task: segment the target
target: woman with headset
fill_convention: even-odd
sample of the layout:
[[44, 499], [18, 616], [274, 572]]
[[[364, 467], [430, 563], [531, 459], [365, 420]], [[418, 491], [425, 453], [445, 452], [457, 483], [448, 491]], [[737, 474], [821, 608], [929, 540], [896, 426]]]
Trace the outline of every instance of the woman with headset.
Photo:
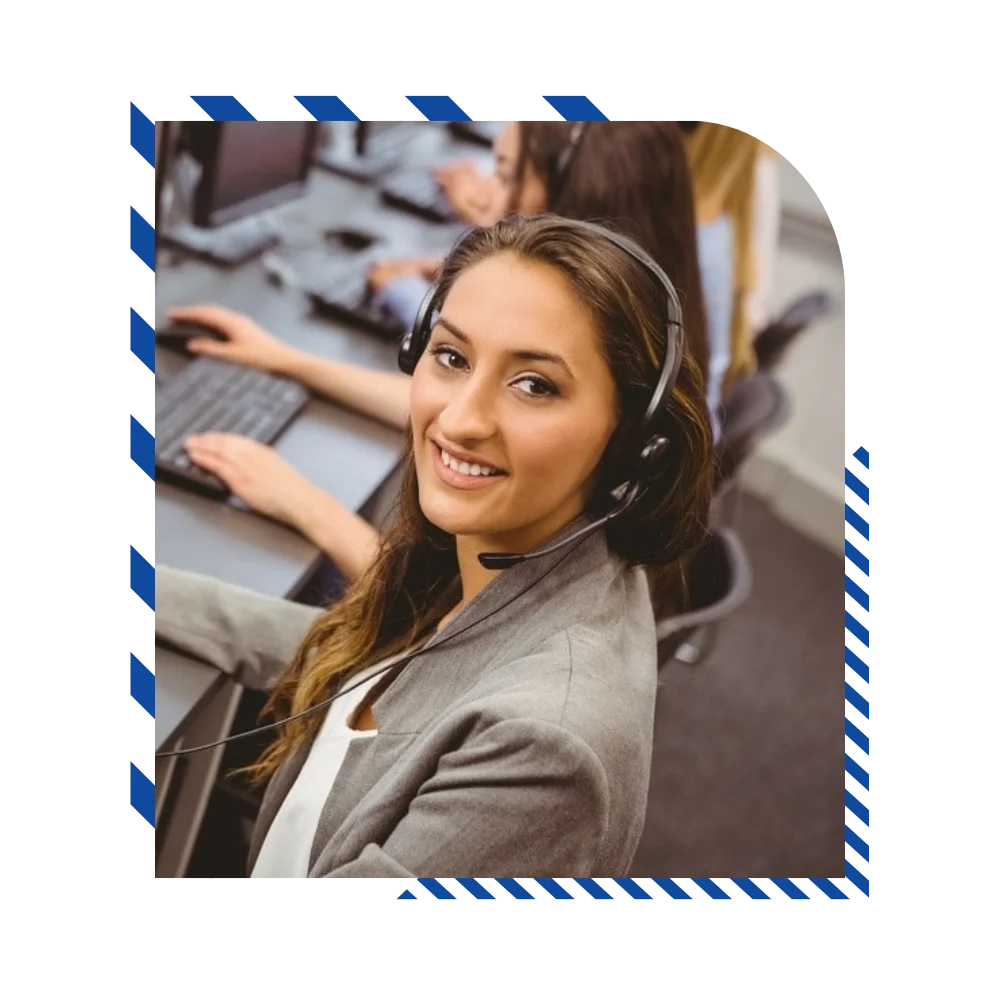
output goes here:
[[371, 563], [340, 603], [321, 613], [185, 573], [157, 569], [157, 637], [215, 664], [248, 685], [269, 690], [278, 736], [251, 770], [268, 784], [251, 846], [250, 865], [255, 877], [626, 876], [642, 829], [650, 774], [657, 644], [643, 564], [675, 562], [699, 544], [705, 531], [711, 488], [711, 440], [700, 377], [684, 345], [679, 303], [667, 277], [636, 244], [597, 226], [542, 215], [472, 231], [456, 244], [400, 353], [401, 368], [412, 373], [404, 478], [397, 515]]
[[[682, 133], [672, 122], [511, 122], [497, 140], [494, 201], [482, 218], [547, 211], [569, 218], [603, 220], [637, 241], [673, 279], [683, 306], [689, 349], [700, 370], [705, 371], [705, 319], [696, 245], [692, 187]], [[322, 549], [349, 583], [359, 577], [377, 549], [378, 535], [370, 525], [310, 482], [269, 447], [239, 435], [212, 433], [192, 438], [186, 446], [193, 461], [222, 479], [238, 497], [260, 512], [291, 525]], [[410, 390], [406, 376], [375, 371], [347, 363], [322, 359], [295, 349], [268, 333], [250, 318], [219, 306], [205, 305], [171, 310], [171, 319], [204, 325], [224, 334], [226, 340], [194, 339], [187, 349], [292, 377], [316, 392], [396, 427], [406, 425]], [[388, 305], [409, 326], [439, 262], [413, 261], [377, 265], [369, 279]]]
[[[704, 311], [698, 261], [693, 192], [683, 134], [674, 122], [508, 122], [494, 143], [494, 175], [486, 179], [462, 163], [436, 171], [439, 183], [461, 217], [474, 225], [489, 224], [513, 213], [529, 215], [547, 211], [568, 218], [607, 222], [638, 241], [674, 279], [684, 307], [692, 355], [703, 368], [706, 360]], [[427, 257], [377, 263], [368, 278], [383, 304], [407, 327], [411, 324], [436, 264]]]

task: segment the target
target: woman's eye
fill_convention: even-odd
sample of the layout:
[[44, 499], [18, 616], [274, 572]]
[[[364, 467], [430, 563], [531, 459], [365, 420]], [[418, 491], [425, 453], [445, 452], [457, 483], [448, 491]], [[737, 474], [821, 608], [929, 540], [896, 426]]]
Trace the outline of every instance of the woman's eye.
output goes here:
[[559, 395], [558, 390], [551, 383], [546, 380], [536, 376], [525, 376], [512, 384], [521, 387], [519, 390], [529, 397], [537, 398], [541, 398]]
[[450, 370], [460, 370], [465, 364], [465, 360], [460, 353], [449, 347], [445, 346], [439, 346], [432, 349], [431, 354], [439, 365], [444, 368]]

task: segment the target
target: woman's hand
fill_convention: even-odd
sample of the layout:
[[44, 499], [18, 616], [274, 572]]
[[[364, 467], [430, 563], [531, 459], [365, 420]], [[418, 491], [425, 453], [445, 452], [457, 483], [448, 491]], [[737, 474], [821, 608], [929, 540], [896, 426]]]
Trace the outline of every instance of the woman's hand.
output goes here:
[[193, 463], [224, 481], [234, 494], [254, 509], [268, 516], [297, 527], [316, 487], [297, 471], [272, 448], [245, 436], [229, 433], [211, 432], [190, 437], [184, 445]]
[[295, 349], [276, 338], [247, 316], [219, 305], [199, 305], [172, 309], [169, 314], [171, 320], [178, 323], [190, 323], [204, 326], [220, 332], [227, 339], [219, 341], [208, 337], [191, 339], [186, 346], [189, 351], [272, 372], [282, 372], [287, 368], [289, 361], [295, 354]]
[[411, 275], [419, 275], [432, 282], [436, 276], [441, 261], [437, 258], [410, 258], [405, 259], [376, 262], [369, 271], [367, 277], [369, 285], [374, 293], [379, 293], [388, 285], [402, 276]]
[[463, 220], [479, 225], [489, 225], [497, 221], [502, 215], [499, 204], [500, 192], [495, 178], [480, 173], [473, 163], [460, 162], [436, 168], [433, 175], [449, 202]]
[[323, 550], [353, 583], [375, 560], [380, 538], [373, 527], [298, 472], [271, 448], [241, 435], [214, 432], [190, 437], [185, 445], [193, 463], [221, 478], [237, 497], [259, 512], [288, 524]]

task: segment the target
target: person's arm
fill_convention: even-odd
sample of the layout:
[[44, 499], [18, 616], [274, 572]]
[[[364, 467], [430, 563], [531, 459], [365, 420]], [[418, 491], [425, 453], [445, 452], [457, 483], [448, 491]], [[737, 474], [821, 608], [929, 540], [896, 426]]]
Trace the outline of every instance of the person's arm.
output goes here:
[[292, 657], [321, 610], [292, 602], [269, 597], [198, 574], [158, 565], [156, 573], [156, 597], [155, 630], [157, 643], [164, 642], [221, 670], [245, 686], [258, 690], [266, 690], [271, 687]]
[[609, 816], [609, 798], [606, 775], [595, 753], [578, 737], [557, 725], [533, 720], [499, 721], [438, 761], [435, 773], [424, 782], [399, 823], [382, 844], [367, 844], [353, 861], [318, 876], [336, 878], [374, 877], [465, 876], [594, 876], [595, 855], [606, 833]]
[[242, 435], [213, 432], [191, 437], [185, 442], [186, 450], [195, 464], [223, 480], [236, 495], [254, 509], [295, 528], [325, 552], [350, 582], [356, 580], [372, 562], [378, 549], [379, 535], [372, 526], [306, 478], [270, 447]]
[[196, 338], [189, 341], [186, 348], [193, 352], [291, 377], [318, 393], [394, 427], [404, 428], [408, 419], [409, 378], [401, 373], [383, 372], [344, 362], [322, 359], [293, 347], [275, 337], [248, 317], [216, 304], [171, 309], [170, 316], [174, 322], [201, 325], [222, 333], [226, 339]]
[[728, 216], [719, 216], [714, 221], [700, 224], [697, 231], [697, 245], [706, 316], [706, 329], [708, 352], [708, 362], [706, 376], [706, 398], [713, 430], [713, 437], [717, 441], [720, 434], [719, 408], [722, 402], [723, 384], [731, 362], [731, 336], [733, 291], [732, 226]]
[[420, 306], [431, 285], [429, 280], [420, 274], [406, 274], [386, 283], [377, 296], [377, 302], [406, 328], [412, 328]]
[[379, 536], [376, 530], [359, 516], [349, 510], [331, 496], [311, 483], [307, 484], [292, 514], [292, 525], [325, 552], [350, 582], [356, 581], [374, 560], [379, 548]]
[[274, 370], [298, 381], [315, 391], [341, 404], [396, 428], [404, 429], [409, 419], [410, 378], [400, 372], [383, 372], [344, 362], [322, 359], [302, 351], [292, 350]]
[[751, 335], [756, 336], [772, 319], [772, 300], [774, 268], [780, 233], [781, 203], [778, 155], [770, 149], [765, 149], [758, 156], [755, 167], [754, 198], [751, 239], [754, 252], [755, 267], [754, 284], [745, 297], [746, 316]]

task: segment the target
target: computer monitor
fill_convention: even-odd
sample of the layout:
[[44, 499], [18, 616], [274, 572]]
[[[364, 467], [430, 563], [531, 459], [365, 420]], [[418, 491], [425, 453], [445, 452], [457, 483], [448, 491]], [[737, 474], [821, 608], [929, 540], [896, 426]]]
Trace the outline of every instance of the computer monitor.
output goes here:
[[377, 155], [379, 151], [380, 138], [393, 130], [407, 123], [390, 121], [359, 121], [355, 127], [355, 149], [358, 156]]
[[429, 123], [360, 121], [353, 125], [347, 122], [329, 123], [327, 140], [323, 147], [316, 150], [315, 164], [337, 174], [360, 182], [370, 182], [398, 167], [420, 126]]
[[319, 128], [319, 122], [194, 122], [185, 124], [186, 144], [192, 156], [201, 163], [202, 174], [193, 197], [191, 220], [198, 227], [218, 227], [270, 209], [304, 195]]
[[154, 155], [155, 190], [154, 213], [154, 227], [160, 227], [164, 221], [161, 217], [163, 208], [163, 194], [168, 173], [171, 154], [170, 147], [173, 135], [172, 123], [158, 120], [155, 124]]

